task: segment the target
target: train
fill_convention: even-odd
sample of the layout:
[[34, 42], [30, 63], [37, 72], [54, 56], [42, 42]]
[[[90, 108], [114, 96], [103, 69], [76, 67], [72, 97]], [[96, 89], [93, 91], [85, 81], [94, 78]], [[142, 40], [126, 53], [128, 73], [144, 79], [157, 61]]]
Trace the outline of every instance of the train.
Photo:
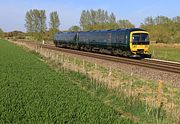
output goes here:
[[137, 57], [150, 58], [152, 54], [148, 54], [149, 46], [150, 45], [149, 38], [149, 34], [146, 30], [138, 28], [127, 28], [129, 29], [103, 30], [81, 31], [77, 32], [59, 32], [55, 33], [54, 38], [54, 43], [56, 47], [61, 47], [86, 51], [92, 52], [107, 53], [113, 55], [120, 56], [133, 57]]

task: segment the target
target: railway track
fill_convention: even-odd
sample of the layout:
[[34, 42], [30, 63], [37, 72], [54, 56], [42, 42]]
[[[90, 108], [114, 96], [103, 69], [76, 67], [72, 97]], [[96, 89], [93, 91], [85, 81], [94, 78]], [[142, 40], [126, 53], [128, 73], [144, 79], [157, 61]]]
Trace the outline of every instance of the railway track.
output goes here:
[[[180, 74], [180, 64], [175, 62], [171, 63], [173, 62], [159, 61], [151, 59], [141, 59], [143, 60], [132, 59], [120, 57], [107, 55], [103, 54], [88, 52], [75, 50], [62, 48], [55, 47], [54, 45], [46, 44], [38, 44], [39, 47], [45, 48], [58, 51], [62, 51], [63, 52], [75, 54], [84, 56], [96, 58], [105, 60], [109, 60], [110, 61], [122, 63], [134, 65], [143, 67], [155, 69], [163, 71], [170, 72], [178, 74]], [[34, 42], [33, 44], [35, 44]], [[32, 42], [31, 43], [32, 45]]]

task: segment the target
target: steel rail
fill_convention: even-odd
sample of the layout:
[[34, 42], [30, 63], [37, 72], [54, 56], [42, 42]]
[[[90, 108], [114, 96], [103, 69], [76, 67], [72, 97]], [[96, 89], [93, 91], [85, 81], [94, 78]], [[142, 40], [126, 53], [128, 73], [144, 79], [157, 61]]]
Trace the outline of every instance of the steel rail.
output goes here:
[[180, 67], [180, 63], [179, 62], [165, 61], [162, 60], [150, 59], [149, 58], [147, 59], [142, 60], [145, 61], [153, 63], [157, 63], [165, 65], [173, 66], [178, 67]]
[[88, 52], [84, 51], [80, 51], [71, 49], [61, 48], [55, 47], [54, 45], [44, 44], [37, 44], [41, 47], [54, 50], [59, 51], [65, 52], [73, 54], [82, 55], [84, 56], [96, 58], [106, 60], [128, 64], [135, 65], [139, 66], [144, 67], [155, 69], [168, 72], [172, 72], [178, 74], [180, 74], [180, 64], [176, 63], [171, 63], [160, 61], [151, 60], [147, 60], [143, 59], [143, 60], [132, 59], [120, 57], [107, 55], [103, 54]]

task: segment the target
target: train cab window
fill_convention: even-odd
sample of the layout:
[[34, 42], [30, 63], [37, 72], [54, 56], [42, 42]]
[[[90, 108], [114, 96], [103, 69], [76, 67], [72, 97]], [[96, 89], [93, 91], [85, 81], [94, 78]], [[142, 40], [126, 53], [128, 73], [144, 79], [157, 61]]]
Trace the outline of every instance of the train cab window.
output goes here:
[[133, 40], [133, 43], [141, 41], [140, 40], [140, 34], [133, 34], [133, 38], [132, 36]]
[[149, 38], [148, 34], [141, 34], [141, 40], [145, 42], [149, 42]]
[[132, 43], [135, 44], [139, 44], [144, 45], [145, 44], [149, 44], [149, 38], [148, 34], [144, 33], [135, 33], [137, 34], [133, 34], [132, 39]]

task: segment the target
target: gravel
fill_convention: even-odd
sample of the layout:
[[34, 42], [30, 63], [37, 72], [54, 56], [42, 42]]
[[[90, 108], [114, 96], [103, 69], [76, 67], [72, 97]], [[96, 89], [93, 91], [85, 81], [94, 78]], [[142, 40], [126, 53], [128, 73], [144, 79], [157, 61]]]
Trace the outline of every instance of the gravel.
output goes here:
[[83, 59], [90, 62], [95, 63], [104, 67], [106, 67], [114, 69], [118, 69], [122, 72], [130, 75], [131, 74], [132, 74], [138, 77], [146, 80], [150, 80], [158, 82], [160, 80], [161, 80], [168, 85], [175, 87], [180, 87], [180, 74], [178, 74], [170, 72], [163, 71], [155, 69], [147, 68], [148, 67], [143, 67], [135, 65], [131, 65], [123, 63], [114, 62], [106, 60], [99, 59], [91, 57], [84, 56], [75, 54], [67, 53], [63, 53], [80, 59]]
[[66, 53], [67, 54], [72, 56], [75, 57], [86, 60], [87, 61], [98, 64], [98, 65], [102, 65], [102, 66], [110, 68], [110, 67], [114, 69], [118, 69], [127, 74], [132, 74], [137, 76], [141, 78], [146, 80], [150, 80], [158, 82], [160, 80], [161, 80], [168, 85], [175, 87], [180, 87], [180, 74], [177, 74], [170, 72], [163, 71], [149, 68], [133, 65], [126, 64], [122, 63], [114, 62], [106, 60], [103, 60], [95, 58], [84, 56], [74, 54]]

